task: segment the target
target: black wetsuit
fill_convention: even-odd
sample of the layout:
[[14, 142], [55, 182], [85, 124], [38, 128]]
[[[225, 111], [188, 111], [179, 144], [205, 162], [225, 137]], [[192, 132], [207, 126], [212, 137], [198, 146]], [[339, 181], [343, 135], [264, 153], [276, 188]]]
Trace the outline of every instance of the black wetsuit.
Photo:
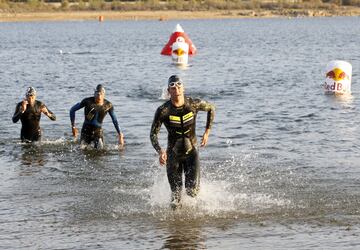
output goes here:
[[78, 109], [84, 108], [84, 112], [85, 118], [81, 131], [81, 141], [89, 144], [94, 141], [96, 149], [102, 146], [98, 143], [103, 143], [103, 136], [102, 123], [107, 113], [109, 113], [112, 119], [112, 121], [118, 134], [121, 132], [114, 110], [112, 103], [105, 99], [103, 105], [99, 105], [95, 103], [95, 97], [89, 97], [84, 99], [79, 103], [76, 104], [71, 108], [70, 113], [71, 124], [74, 125], [75, 119], [75, 113]]
[[[16, 107], [15, 112], [12, 119], [15, 124], [20, 119], [22, 124], [21, 133], [21, 141], [37, 141], [41, 139], [41, 129], [40, 127], [41, 109], [47, 106], [40, 101], [36, 100], [35, 101], [34, 105], [27, 104], [27, 108], [23, 114], [20, 110], [21, 110], [22, 102], [19, 102]], [[47, 109], [49, 114], [49, 118], [54, 121], [57, 117], [48, 109]]]
[[184, 106], [178, 108], [172, 105], [171, 101], [168, 101], [158, 108], [155, 114], [151, 129], [150, 138], [153, 146], [159, 154], [161, 148], [158, 141], [158, 133], [163, 122], [168, 132], [168, 142], [167, 153], [168, 157], [167, 164], [167, 173], [168, 179], [172, 193], [172, 199], [179, 201], [182, 187], [182, 174], [184, 171], [185, 177], [185, 186], [187, 194], [195, 197], [199, 189], [200, 179], [200, 169], [198, 152], [196, 148], [197, 143], [196, 136], [196, 117], [198, 111], [208, 111], [206, 128], [211, 128], [215, 113], [215, 109], [213, 105], [199, 99], [193, 99], [186, 97]]

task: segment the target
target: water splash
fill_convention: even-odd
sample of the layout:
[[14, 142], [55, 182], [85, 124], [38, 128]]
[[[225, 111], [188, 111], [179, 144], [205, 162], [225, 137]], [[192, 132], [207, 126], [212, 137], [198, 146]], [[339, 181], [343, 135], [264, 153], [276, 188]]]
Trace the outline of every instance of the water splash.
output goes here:
[[[271, 194], [258, 192], [254, 190], [248, 189], [239, 192], [238, 183], [229, 178], [220, 180], [215, 180], [206, 176], [201, 178], [201, 187], [198, 196], [194, 198], [187, 196], [183, 190], [182, 196], [182, 208], [176, 212], [180, 217], [189, 219], [194, 218], [212, 217], [219, 218], [235, 218], [247, 216], [256, 216], [265, 213], [270, 209], [289, 206], [290, 200], [275, 197]], [[150, 198], [149, 202], [152, 212], [156, 216], [171, 216], [171, 211], [169, 207], [171, 194], [169, 185], [167, 180], [166, 171], [161, 171], [154, 176], [153, 184], [149, 191]], [[241, 175], [235, 180], [246, 183], [250, 180], [241, 180], [247, 176]], [[229, 165], [233, 165], [233, 161], [230, 161]]]
[[41, 141], [41, 144], [44, 145], [61, 145], [66, 144], [71, 142], [73, 140], [70, 140], [64, 137], [60, 137], [62, 138], [54, 139], [46, 139]]
[[167, 87], [163, 87], [162, 90], [162, 91], [161, 95], [159, 99], [162, 100], [166, 100], [170, 99], [170, 95], [167, 89]]

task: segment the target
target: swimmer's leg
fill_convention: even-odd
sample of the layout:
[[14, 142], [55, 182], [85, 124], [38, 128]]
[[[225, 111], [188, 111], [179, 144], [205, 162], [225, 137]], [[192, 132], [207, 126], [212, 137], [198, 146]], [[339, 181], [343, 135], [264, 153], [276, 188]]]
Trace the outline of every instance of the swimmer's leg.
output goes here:
[[100, 150], [102, 150], [104, 147], [104, 143], [103, 138], [96, 138], [94, 142], [94, 148]]
[[40, 128], [36, 130], [26, 130], [22, 128], [21, 131], [21, 141], [24, 142], [28, 143], [29, 142], [33, 142], [40, 141], [41, 139], [41, 130]]
[[83, 129], [81, 133], [80, 142], [81, 147], [85, 147], [84, 148], [90, 144], [91, 144], [92, 140], [91, 138], [91, 134], [88, 134], [87, 130], [85, 130]]
[[172, 153], [168, 154], [167, 167], [167, 175], [170, 186], [171, 192], [172, 192], [171, 197], [171, 208], [175, 209], [180, 206], [181, 199], [182, 183], [182, 175], [183, 167], [179, 162], [174, 156]]
[[102, 150], [104, 148], [104, 144], [103, 131], [101, 128], [96, 128], [94, 132], [94, 148], [100, 150]]
[[197, 151], [198, 150], [193, 150], [193, 151], [190, 156], [186, 159], [184, 166], [185, 178], [185, 187], [187, 195], [191, 196], [192, 197], [196, 197], [199, 191], [200, 185], [200, 168], [199, 155]]

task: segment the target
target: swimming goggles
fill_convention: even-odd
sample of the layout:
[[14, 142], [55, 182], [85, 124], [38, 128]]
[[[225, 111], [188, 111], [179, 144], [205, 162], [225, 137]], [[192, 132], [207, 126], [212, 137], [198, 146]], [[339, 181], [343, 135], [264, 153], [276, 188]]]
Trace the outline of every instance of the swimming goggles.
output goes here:
[[178, 87], [182, 86], [182, 83], [179, 81], [175, 82], [170, 82], [168, 85], [168, 87], [173, 87], [177, 86]]

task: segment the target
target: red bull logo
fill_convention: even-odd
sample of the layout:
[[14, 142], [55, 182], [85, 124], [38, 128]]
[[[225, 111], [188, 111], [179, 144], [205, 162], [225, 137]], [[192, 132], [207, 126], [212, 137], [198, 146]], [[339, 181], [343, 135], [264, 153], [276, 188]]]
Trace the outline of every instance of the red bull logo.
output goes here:
[[349, 78], [344, 71], [338, 68], [336, 68], [330, 71], [326, 74], [326, 77], [329, 78], [333, 79], [335, 81], [340, 81], [345, 79], [349, 79]]
[[180, 56], [182, 56], [186, 54], [186, 53], [183, 49], [179, 48], [177, 49], [176, 49], [172, 51], [175, 55]]

